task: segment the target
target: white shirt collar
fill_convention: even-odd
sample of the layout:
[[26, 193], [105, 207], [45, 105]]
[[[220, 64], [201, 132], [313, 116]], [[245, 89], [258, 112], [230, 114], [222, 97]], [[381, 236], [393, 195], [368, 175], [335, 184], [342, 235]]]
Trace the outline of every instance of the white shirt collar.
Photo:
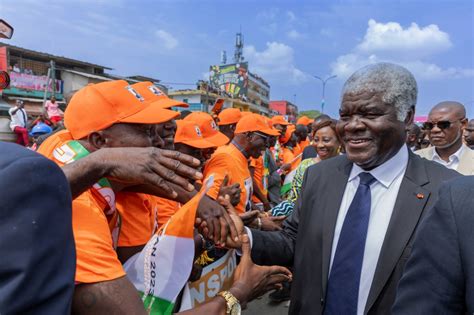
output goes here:
[[[405, 171], [408, 164], [408, 160], [409, 156], [408, 151], [408, 147], [404, 144], [397, 153], [389, 160], [373, 169], [369, 172], [377, 181], [387, 188], [391, 185], [394, 180], [403, 172]], [[366, 171], [354, 163], [349, 177], [349, 182], [357, 178], [359, 174]]]
[[438, 154], [435, 147], [434, 149], [433, 147], [433, 153], [432, 160], [440, 162], [444, 164], [450, 164], [456, 161], [460, 161], [461, 156], [467, 146], [463, 143], [462, 143], [461, 147], [454, 153], [449, 157], [449, 162], [444, 161]]

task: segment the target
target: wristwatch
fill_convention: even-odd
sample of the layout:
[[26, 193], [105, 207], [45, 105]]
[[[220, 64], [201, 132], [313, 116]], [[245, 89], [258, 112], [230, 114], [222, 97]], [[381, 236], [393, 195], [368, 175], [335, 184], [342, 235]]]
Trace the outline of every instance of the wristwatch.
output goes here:
[[227, 307], [226, 314], [235, 315], [240, 315], [241, 313], [241, 308], [239, 300], [230, 292], [228, 291], [222, 291], [218, 293], [218, 295], [224, 298], [227, 304]]

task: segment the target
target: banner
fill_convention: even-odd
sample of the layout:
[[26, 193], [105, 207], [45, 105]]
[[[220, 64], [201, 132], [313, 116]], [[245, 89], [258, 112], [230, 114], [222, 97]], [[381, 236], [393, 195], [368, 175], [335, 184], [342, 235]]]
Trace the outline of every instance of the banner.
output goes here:
[[233, 278], [235, 270], [237, 266], [236, 255], [234, 250], [229, 250], [225, 255], [208, 266], [204, 267], [200, 279], [186, 285], [182, 299], [180, 311], [191, 309], [210, 300], [218, 294], [219, 292], [230, 289], [233, 283]]
[[215, 65], [210, 67], [210, 85], [213, 87], [224, 91], [233, 97], [242, 96], [247, 95], [248, 83], [248, 63], [236, 63], [238, 64], [219, 65]]
[[[11, 71], [10, 74], [11, 83], [10, 86], [11, 88], [15, 88], [27, 90], [39, 91], [43, 91], [48, 83], [48, 76], [39, 76], [28, 74], [15, 72]], [[55, 80], [56, 82], [56, 93], [63, 93], [63, 81], [59, 80]], [[49, 81], [48, 92], [52, 92], [52, 81]]]
[[7, 59], [7, 49], [4, 45], [4, 47], [0, 47], [0, 71], [6, 71], [8, 70]]

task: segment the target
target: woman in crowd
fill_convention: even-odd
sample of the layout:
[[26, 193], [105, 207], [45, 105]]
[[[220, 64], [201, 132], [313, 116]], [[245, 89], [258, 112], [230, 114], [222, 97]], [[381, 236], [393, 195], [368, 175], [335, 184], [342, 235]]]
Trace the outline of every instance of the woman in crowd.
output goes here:
[[339, 155], [341, 150], [342, 142], [337, 135], [336, 130], [336, 122], [333, 120], [326, 120], [317, 125], [312, 132], [313, 140], [312, 144], [317, 153], [317, 157], [303, 160], [297, 168], [296, 173], [292, 182], [292, 186], [287, 199], [283, 201], [272, 209], [272, 216], [290, 215], [293, 210], [296, 201], [301, 190], [304, 173], [308, 167], [323, 160]]

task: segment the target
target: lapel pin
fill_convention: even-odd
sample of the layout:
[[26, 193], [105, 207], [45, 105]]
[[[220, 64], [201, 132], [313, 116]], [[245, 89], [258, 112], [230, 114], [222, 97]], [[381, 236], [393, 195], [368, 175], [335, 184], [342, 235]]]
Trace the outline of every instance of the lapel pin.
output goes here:
[[425, 196], [421, 193], [417, 193], [419, 194], [416, 194], [416, 197], [419, 199], [423, 199], [424, 197]]

